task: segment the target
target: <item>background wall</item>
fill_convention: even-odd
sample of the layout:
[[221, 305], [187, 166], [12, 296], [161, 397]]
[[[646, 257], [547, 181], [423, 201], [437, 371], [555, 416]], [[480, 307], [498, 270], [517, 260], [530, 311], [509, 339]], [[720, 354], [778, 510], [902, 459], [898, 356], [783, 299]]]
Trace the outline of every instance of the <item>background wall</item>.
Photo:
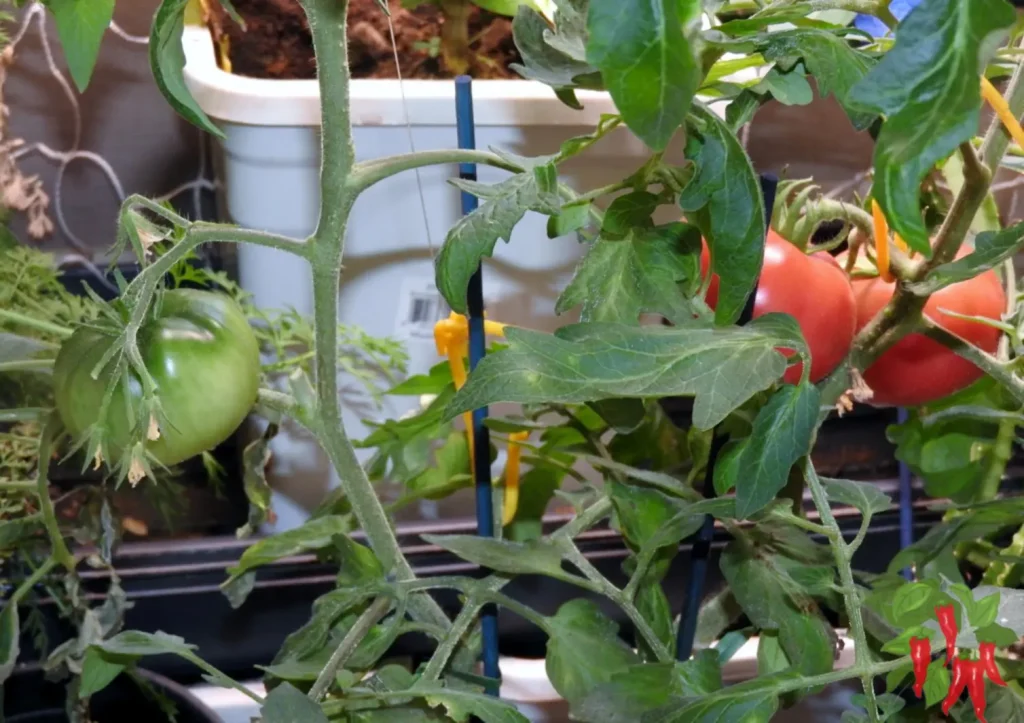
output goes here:
[[[51, 215], [56, 225], [55, 233], [40, 244], [47, 250], [65, 252], [79, 244], [92, 252], [101, 252], [113, 242], [121, 196], [104, 171], [86, 155], [52, 157], [50, 150], [65, 154], [76, 151], [105, 158], [123, 186], [123, 192], [159, 197], [195, 180], [206, 168], [201, 132], [177, 117], [158, 92], [149, 68], [146, 40], [158, 0], [118, 1], [114, 21], [132, 40], [109, 30], [101, 50], [93, 80], [86, 93], [80, 96], [70, 83], [53, 23], [36, 4], [22, 10], [6, 30], [16, 41], [14, 62], [3, 94], [10, 110], [9, 136], [26, 140], [19, 165], [25, 173], [39, 174], [51, 199]], [[192, 187], [188, 187], [174, 199], [189, 216], [194, 215]], [[50, 69], [45, 40], [49, 45], [56, 68], [65, 78], [63, 86]], [[29, 240], [20, 218], [12, 227], [21, 240]], [[62, 230], [58, 213], [58, 196], [66, 227]], [[201, 190], [208, 203], [211, 194]]]

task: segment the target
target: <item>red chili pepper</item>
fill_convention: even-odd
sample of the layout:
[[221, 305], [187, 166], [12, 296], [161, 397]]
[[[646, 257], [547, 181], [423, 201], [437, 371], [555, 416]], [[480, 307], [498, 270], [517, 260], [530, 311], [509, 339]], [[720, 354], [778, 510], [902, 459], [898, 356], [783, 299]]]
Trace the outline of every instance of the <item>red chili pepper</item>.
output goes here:
[[918, 698], [922, 697], [928, 669], [931, 662], [931, 646], [930, 639], [924, 638], [911, 637], [910, 642], [910, 650], [913, 666], [915, 681], [913, 689], [915, 694]]
[[953, 661], [955, 658], [956, 640], [958, 635], [958, 628], [955, 615], [955, 608], [951, 605], [940, 606], [935, 608], [935, 613], [942, 633], [945, 638], [946, 643], [947, 661]]
[[964, 677], [967, 678], [968, 690], [975, 714], [980, 723], [987, 723], [984, 715], [986, 707], [985, 690], [985, 669], [981, 660], [975, 661], [963, 661]]
[[979, 649], [980, 655], [980, 661], [985, 673], [992, 682], [999, 686], [1006, 686], [1007, 684], [1001, 676], [995, 660], [995, 644], [990, 642], [981, 644]]
[[951, 684], [947, 696], [944, 700], [942, 706], [943, 715], [948, 715], [951, 709], [959, 700], [968, 683], [969, 674], [966, 668], [966, 664], [970, 661], [965, 661], [958, 658], [953, 658], [953, 671]]

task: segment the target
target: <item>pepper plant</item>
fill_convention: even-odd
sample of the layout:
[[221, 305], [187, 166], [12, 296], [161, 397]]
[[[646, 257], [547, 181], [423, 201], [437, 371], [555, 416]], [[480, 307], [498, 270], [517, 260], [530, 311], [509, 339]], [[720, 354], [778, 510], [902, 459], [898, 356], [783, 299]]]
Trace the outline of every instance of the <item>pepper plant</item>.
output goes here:
[[[336, 467], [342, 488], [301, 528], [255, 542], [231, 571], [224, 591], [240, 605], [262, 564], [307, 549], [339, 564], [337, 588], [315, 602], [309, 623], [288, 638], [268, 674], [265, 699], [211, 668], [183, 639], [104, 626], [71, 657], [82, 676], [73, 694], [83, 700], [147, 654], [177, 653], [258, 702], [265, 722], [341, 720], [525, 720], [510, 704], [488, 696], [494, 682], [476, 676], [478, 614], [495, 604], [538, 626], [547, 636], [547, 673], [578, 719], [590, 721], [768, 721], [776, 711], [829, 684], [857, 680], [864, 689], [843, 721], [934, 720], [942, 711], [968, 722], [995, 676], [987, 716], [1012, 721], [1024, 716], [1024, 670], [1014, 658], [989, 659], [1024, 633], [1019, 592], [1005, 587], [1016, 548], [993, 560], [991, 585], [971, 590], [956, 563], [956, 544], [995, 539], [1024, 523], [1021, 501], [966, 493], [980, 484], [967, 479], [947, 508], [948, 523], [893, 559], [889, 574], [860, 573], [852, 565], [872, 520], [892, 504], [873, 484], [821, 478], [810, 456], [823, 420], [873, 398], [868, 379], [884, 358], [910, 346], [971, 362], [959, 394], [988, 399], [956, 413], [998, 428], [991, 451], [1004, 466], [987, 470], [980, 487], [997, 490], [1024, 399], [1018, 297], [1010, 260], [1024, 242], [1024, 225], [977, 227], [990, 213], [992, 177], [1023, 152], [1009, 147], [1024, 108], [1024, 79], [1015, 12], [1005, 0], [928, 0], [897, 23], [884, 0], [781, 0], [755, 4], [689, 0], [557, 0], [551, 19], [521, 7], [513, 25], [526, 76], [549, 84], [563, 101], [577, 106], [576, 88], [605, 88], [619, 109], [588, 135], [567, 140], [550, 156], [525, 158], [500, 150], [438, 150], [356, 162], [349, 119], [344, 0], [300, 0], [312, 28], [322, 103], [321, 205], [317, 230], [306, 240], [186, 219], [140, 196], [128, 198], [120, 215], [119, 244], [135, 248], [143, 269], [122, 295], [122, 325], [110, 350], [91, 372], [113, 379], [87, 438], [87, 456], [111, 457], [104, 421], [128, 413], [133, 437], [118, 470], [148, 461], [146, 444], [161, 433], [161, 391], [141, 361], [140, 329], [162, 297], [165, 272], [203, 243], [252, 243], [296, 255], [310, 262], [316, 346], [311, 376], [297, 368], [284, 388], [258, 390], [257, 411], [274, 419], [289, 417], [316, 436]], [[556, 310], [581, 309], [581, 320], [552, 334], [506, 327], [504, 345], [484, 360], [458, 390], [440, 372], [412, 385], [437, 397], [421, 415], [389, 427], [399, 438], [418, 422], [434, 430], [463, 413], [498, 402], [520, 403], [523, 415], [493, 422], [496, 435], [542, 432], [531, 463], [571, 471], [578, 460], [594, 464], [605, 481], [569, 495], [577, 514], [553, 533], [510, 537], [428, 536], [427, 540], [491, 572], [484, 578], [418, 578], [401, 551], [386, 512], [341, 423], [337, 368], [337, 305], [348, 216], [359, 193], [394, 175], [430, 164], [482, 163], [509, 172], [500, 184], [455, 183], [484, 202], [451, 229], [437, 259], [437, 286], [455, 313], [464, 313], [470, 275], [528, 212], [547, 214], [552, 237], [579, 233], [587, 252]], [[802, 248], [820, 221], [840, 219], [853, 285], [831, 284], [819, 294], [862, 296], [857, 279], [892, 280], [885, 303], [854, 323], [848, 340], [821, 337], [848, 327], [806, 324], [815, 308], [838, 308], [826, 297], [760, 308], [751, 300], [774, 283], [807, 290], [806, 279], [766, 262], [766, 209], [758, 179], [737, 134], [763, 102], [804, 103], [815, 90], [840, 102], [853, 125], [876, 137], [869, 204], [837, 203], [806, 188], [787, 186], [774, 225]], [[681, 541], [701, 528], [709, 514], [730, 537], [719, 562], [727, 586], [701, 604], [695, 655], [677, 645], [677, 625], [663, 586]], [[652, 150], [648, 161], [611, 186], [577, 191], [559, 181], [560, 164], [625, 126]], [[181, 46], [183, 0], [163, 0], [153, 24], [150, 53], [157, 82], [174, 108], [202, 128], [220, 133], [186, 91]], [[19, 602], [57, 567], [73, 578], [79, 561], [51, 519], [43, 453], [39, 471], [40, 503], [51, 547], [2, 612], [5, 672], [13, 665]], [[929, 298], [1003, 265], [1006, 313], [931, 311]], [[609, 520], [630, 546], [625, 585], [614, 584], [582, 554], [575, 538]], [[502, 592], [513, 576], [545, 575], [578, 587], [583, 595], [547, 615]], [[921, 680], [923, 641], [939, 642], [950, 628], [928, 618], [951, 605], [960, 610], [953, 696], [938, 671]], [[737, 637], [758, 633], [758, 677], [723, 687], [722, 670]], [[385, 664], [384, 656], [399, 634], [421, 632], [437, 642], [432, 656], [416, 670]], [[939, 428], [943, 389], [897, 434], [922, 440]], [[836, 10], [872, 14], [891, 29], [880, 39], [836, 22]], [[665, 420], [658, 403], [668, 397], [693, 397], [692, 424], [681, 430]], [[985, 92], [1002, 113], [979, 134], [985, 76], [1006, 81], [1004, 97]], [[956, 334], [951, 319], [965, 317], [974, 325], [997, 330], [996, 349]], [[811, 359], [824, 342], [849, 349], [834, 368], [812, 375]], [[605, 597], [631, 621], [629, 645], [592, 597]], [[123, 379], [137, 383], [142, 402], [127, 410], [109, 403]], [[462, 609], [451, 619], [430, 593], [441, 587], [459, 592]], [[832, 507], [860, 510], [860, 528], [848, 537]], [[836, 668], [841, 643], [836, 618], [854, 647], [853, 665]], [[767, 72], [755, 83], [730, 82], [732, 72], [761, 64]], [[147, 258], [145, 240], [155, 235], [175, 240], [163, 255]], [[658, 226], [651, 217], [662, 206], [675, 207], [684, 220]], [[378, 447], [382, 468], [394, 470], [401, 449]], [[967, 670], [975, 703], [956, 702]], [[904, 696], [916, 671], [924, 702]], [[348, 537], [353, 524], [364, 532], [368, 548]], [[793, 504], [808, 491], [814, 511]], [[685, 161], [669, 162], [669, 149], [683, 149]], [[671, 325], [641, 325], [653, 313]], [[61, 420], [51, 414], [46, 428], [58, 434]]]

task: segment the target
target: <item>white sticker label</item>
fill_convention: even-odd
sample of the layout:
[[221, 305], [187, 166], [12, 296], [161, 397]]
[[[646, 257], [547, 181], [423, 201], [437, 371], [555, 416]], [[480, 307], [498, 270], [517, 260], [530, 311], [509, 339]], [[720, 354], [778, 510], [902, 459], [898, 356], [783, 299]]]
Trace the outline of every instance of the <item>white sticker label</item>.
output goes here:
[[432, 279], [404, 279], [399, 294], [398, 312], [395, 324], [395, 335], [401, 338], [433, 338], [435, 324], [440, 320], [449, 317], [450, 308], [436, 288]]

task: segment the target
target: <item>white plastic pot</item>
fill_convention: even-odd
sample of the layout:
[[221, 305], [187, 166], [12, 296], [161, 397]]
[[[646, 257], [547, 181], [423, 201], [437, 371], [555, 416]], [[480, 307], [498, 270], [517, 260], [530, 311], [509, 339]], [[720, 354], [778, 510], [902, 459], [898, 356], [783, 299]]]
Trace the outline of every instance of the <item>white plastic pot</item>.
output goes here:
[[[319, 199], [319, 93], [316, 81], [251, 79], [227, 73], [217, 67], [212, 40], [204, 27], [185, 29], [186, 81], [198, 104], [224, 131], [220, 169], [225, 219], [246, 227], [305, 237], [316, 227]], [[458, 174], [452, 164], [415, 172], [407, 172], [371, 187], [356, 203], [348, 226], [339, 310], [341, 322], [358, 325], [371, 334], [397, 336], [408, 344], [411, 373], [422, 373], [439, 361], [432, 337], [433, 323], [448, 312], [433, 286], [433, 256], [460, 215], [459, 191], [446, 182]], [[516, 227], [511, 243], [498, 242], [493, 259], [485, 261], [484, 284], [489, 318], [549, 331], [572, 320], [552, 316], [555, 301], [585, 250], [571, 237], [547, 239], [545, 217], [531, 213]], [[447, 81], [354, 80], [351, 85], [351, 118], [358, 161], [411, 151], [456, 147], [454, 83]], [[603, 114], [616, 112], [607, 93], [581, 92], [582, 112], [565, 107], [543, 84], [519, 80], [476, 81], [473, 86], [477, 144], [479, 148], [498, 147], [526, 157], [552, 153], [569, 137], [590, 133]], [[239, 282], [262, 306], [276, 308], [291, 306], [304, 313], [312, 312], [311, 285], [306, 262], [279, 251], [245, 245], [238, 249]], [[650, 153], [628, 130], [619, 129], [562, 167], [566, 181], [578, 189], [592, 189], [618, 180], [641, 165]], [[365, 435], [357, 403], [346, 404], [346, 428], [355, 439]], [[415, 405], [415, 399], [391, 399], [381, 416], [396, 418]], [[306, 461], [289, 458], [279, 442], [274, 456], [291, 474]], [[506, 176], [501, 171], [481, 166], [480, 181], [495, 182]], [[307, 455], [310, 448], [301, 444], [294, 454]]]

